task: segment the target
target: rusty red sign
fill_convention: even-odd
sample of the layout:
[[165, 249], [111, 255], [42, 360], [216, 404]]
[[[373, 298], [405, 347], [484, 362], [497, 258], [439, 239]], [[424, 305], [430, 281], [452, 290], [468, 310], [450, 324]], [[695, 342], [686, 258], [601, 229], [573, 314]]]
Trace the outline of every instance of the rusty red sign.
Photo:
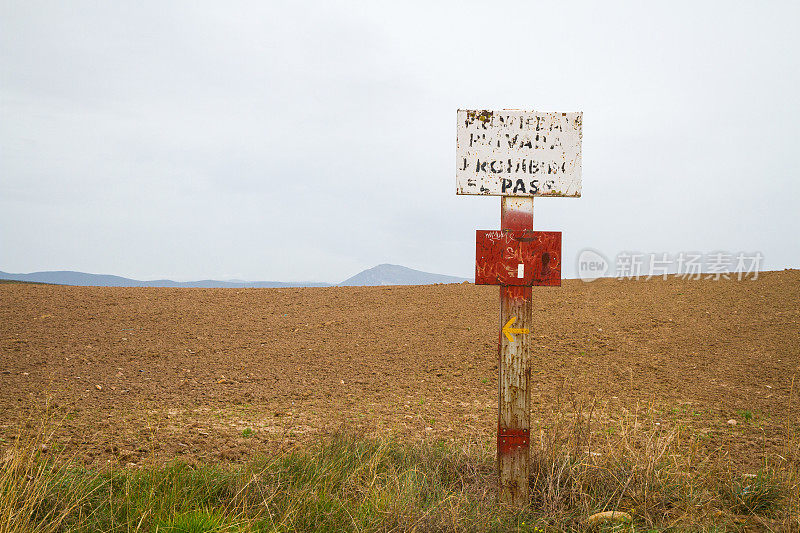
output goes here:
[[561, 232], [552, 232], [525, 230], [476, 230], [476, 257], [475, 284], [514, 286], [561, 286]]
[[508, 454], [515, 451], [519, 448], [523, 448], [527, 449], [529, 445], [529, 429], [515, 429], [498, 427], [497, 443], [498, 451], [501, 455]]

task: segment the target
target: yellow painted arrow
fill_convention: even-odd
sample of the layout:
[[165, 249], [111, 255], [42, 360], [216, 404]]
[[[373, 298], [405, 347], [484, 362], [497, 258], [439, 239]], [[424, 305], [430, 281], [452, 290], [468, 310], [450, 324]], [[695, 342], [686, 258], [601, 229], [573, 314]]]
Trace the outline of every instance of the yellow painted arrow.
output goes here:
[[517, 317], [511, 317], [506, 324], [502, 327], [502, 333], [508, 338], [509, 342], [514, 342], [515, 340], [511, 333], [522, 334], [529, 334], [529, 328], [512, 328], [511, 326], [517, 319]]

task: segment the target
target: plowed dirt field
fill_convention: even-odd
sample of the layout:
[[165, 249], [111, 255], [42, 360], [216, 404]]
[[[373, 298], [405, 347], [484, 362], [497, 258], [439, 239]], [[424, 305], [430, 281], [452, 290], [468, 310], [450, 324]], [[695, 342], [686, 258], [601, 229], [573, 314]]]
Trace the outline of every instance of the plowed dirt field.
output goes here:
[[[496, 428], [497, 389], [498, 288], [471, 284], [397, 287], [342, 287], [286, 289], [198, 289], [77, 287], [3, 283], [0, 290], [0, 448], [47, 413], [54, 421], [56, 445], [90, 463], [138, 464], [181, 457], [189, 461], [240, 460], [281, 447], [302, 444], [341, 427], [372, 434], [390, 433], [406, 439], [492, 439]], [[571, 410], [573, 397], [595, 405], [597, 431], [612, 433], [616, 416], [641, 411], [664, 428], [680, 425], [712, 454], [721, 454], [742, 468], [755, 467], [765, 454], [781, 454], [787, 445], [787, 435], [800, 429], [800, 270], [762, 273], [756, 281], [669, 280], [621, 281], [606, 279], [589, 283], [567, 280], [561, 288], [535, 288], [532, 414], [534, 432], [549, 423], [554, 412]]]

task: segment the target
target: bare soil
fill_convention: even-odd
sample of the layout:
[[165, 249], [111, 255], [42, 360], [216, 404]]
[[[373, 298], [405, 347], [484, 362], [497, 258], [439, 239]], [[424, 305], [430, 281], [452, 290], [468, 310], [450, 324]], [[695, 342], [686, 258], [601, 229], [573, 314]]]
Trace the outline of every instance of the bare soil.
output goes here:
[[[181, 458], [190, 461], [239, 460], [312, 440], [341, 427], [417, 440], [492, 439], [496, 428], [497, 392], [498, 287], [470, 285], [262, 289], [106, 288], [3, 283], [0, 294], [0, 447], [47, 415], [55, 422], [54, 445], [91, 463], [137, 464]], [[756, 468], [766, 455], [784, 453], [789, 432], [800, 430], [800, 270], [762, 273], [756, 281], [669, 280], [567, 282], [560, 288], [535, 288], [532, 414], [534, 431], [549, 423], [553, 411], [571, 410], [574, 396], [595, 405], [597, 429], [613, 432], [614, 416], [646, 409], [652, 420], [669, 428], [681, 424], [701, 445], [743, 469]]]

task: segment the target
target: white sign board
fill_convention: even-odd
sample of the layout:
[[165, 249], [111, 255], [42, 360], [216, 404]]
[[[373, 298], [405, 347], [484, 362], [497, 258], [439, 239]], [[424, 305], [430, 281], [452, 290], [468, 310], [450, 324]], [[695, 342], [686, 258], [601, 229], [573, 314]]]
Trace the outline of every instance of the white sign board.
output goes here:
[[581, 159], [582, 113], [549, 113], [513, 110], [494, 111], [480, 110], [457, 110], [457, 194], [517, 196], [556, 196], [581, 197]]

